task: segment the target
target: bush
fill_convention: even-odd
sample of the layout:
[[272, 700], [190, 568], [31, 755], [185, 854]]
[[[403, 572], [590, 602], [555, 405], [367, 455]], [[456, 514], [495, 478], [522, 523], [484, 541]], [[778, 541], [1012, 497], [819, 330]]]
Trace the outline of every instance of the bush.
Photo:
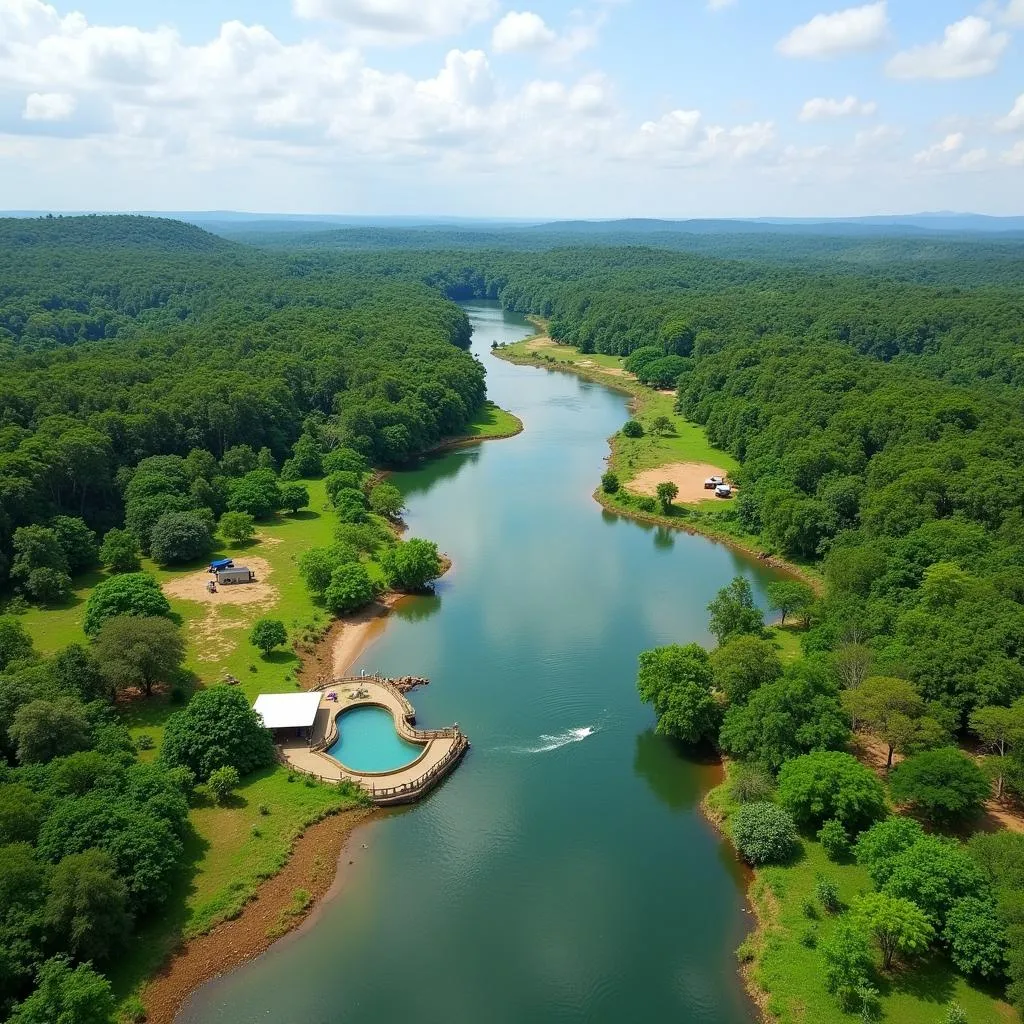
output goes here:
[[821, 751], [800, 756], [784, 764], [779, 773], [778, 802], [790, 812], [800, 827], [820, 827], [825, 821], [834, 820], [849, 832], [858, 832], [886, 814], [884, 788], [873, 772], [848, 753], [836, 751]]
[[765, 802], [770, 801], [775, 791], [775, 784], [770, 774], [763, 769], [755, 765], [736, 765], [732, 771], [729, 783], [729, 794], [735, 802], [742, 804]]
[[222, 805], [228, 801], [240, 783], [240, 778], [238, 770], [234, 766], [226, 765], [212, 771], [207, 781], [207, 785], [216, 803]]
[[630, 438], [639, 438], [644, 436], [644, 430], [642, 425], [635, 419], [629, 419], [622, 427], [622, 434]]
[[873, 965], [871, 950], [867, 935], [851, 921], [840, 920], [829, 940], [823, 944], [821, 950], [825, 968], [825, 982], [827, 990], [836, 997], [841, 1007], [848, 1012], [858, 1009], [862, 1003], [861, 992], [869, 987], [871, 970]]
[[257, 620], [254, 624], [249, 636], [250, 642], [260, 650], [266, 658], [274, 648], [287, 643], [287, 631], [284, 623], [279, 620], [264, 617]]
[[609, 470], [602, 475], [601, 482], [601, 486], [604, 493], [609, 494], [616, 494], [620, 489], [620, 481], [616, 473]]
[[229, 765], [237, 769], [242, 776], [273, 763], [275, 758], [273, 742], [260, 717], [252, 710], [243, 692], [224, 686], [218, 686], [198, 692], [184, 709], [168, 716], [159, 761], [167, 767], [186, 767], [194, 773], [197, 780], [204, 781], [217, 769]]
[[253, 516], [247, 512], [237, 511], [227, 511], [221, 517], [219, 523], [219, 532], [224, 539], [233, 544], [241, 544], [252, 539], [255, 533], [255, 521]]
[[167, 616], [170, 612], [170, 606], [155, 578], [145, 573], [124, 573], [103, 581], [94, 589], [87, 602], [83, 630], [91, 637], [96, 637], [106, 619], [120, 615], [149, 616]]
[[990, 783], [975, 762], [956, 748], [947, 747], [920, 753], [897, 765], [890, 775], [890, 792], [895, 802], [913, 807], [915, 811], [929, 820], [941, 824], [950, 824], [971, 819], [978, 814], [984, 801], [991, 793]]
[[825, 822], [816, 835], [827, 857], [833, 861], [841, 861], [848, 858], [850, 851], [849, 839], [842, 823], [835, 818]]
[[782, 863], [790, 859], [798, 847], [798, 839], [795, 824], [788, 812], [774, 803], [762, 802], [744, 805], [730, 817], [730, 829], [732, 840], [742, 858], [749, 864]]
[[842, 907], [838, 886], [832, 879], [822, 875], [817, 875], [815, 883], [815, 895], [826, 911], [831, 914], [838, 913]]
[[209, 510], [166, 513], [159, 518], [153, 528], [150, 540], [150, 550], [154, 561], [161, 565], [170, 565], [190, 562], [207, 555], [212, 550], [211, 517]]

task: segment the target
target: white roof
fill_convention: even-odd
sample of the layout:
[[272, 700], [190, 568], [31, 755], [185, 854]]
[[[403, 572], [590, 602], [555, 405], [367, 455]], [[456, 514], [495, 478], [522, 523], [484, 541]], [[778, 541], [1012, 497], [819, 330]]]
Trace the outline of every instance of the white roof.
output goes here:
[[312, 726], [320, 705], [321, 695], [318, 691], [286, 694], [260, 694], [253, 705], [255, 712], [262, 717], [264, 724], [268, 729], [291, 728], [304, 728]]

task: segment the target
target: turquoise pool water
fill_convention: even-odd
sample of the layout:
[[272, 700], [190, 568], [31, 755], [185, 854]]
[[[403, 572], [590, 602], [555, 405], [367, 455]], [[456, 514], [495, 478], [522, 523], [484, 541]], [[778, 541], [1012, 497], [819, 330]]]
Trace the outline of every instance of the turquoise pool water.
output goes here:
[[397, 733], [391, 712], [381, 707], [363, 706], [343, 711], [337, 719], [338, 739], [326, 752], [354, 772], [384, 772], [401, 768], [414, 760], [422, 753], [423, 747], [405, 740]]

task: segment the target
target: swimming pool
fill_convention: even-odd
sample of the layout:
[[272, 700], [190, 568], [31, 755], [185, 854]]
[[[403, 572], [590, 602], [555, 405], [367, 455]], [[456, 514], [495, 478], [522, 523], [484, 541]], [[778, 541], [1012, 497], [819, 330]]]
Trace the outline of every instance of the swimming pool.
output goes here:
[[390, 711], [378, 706], [365, 705], [340, 712], [337, 720], [338, 738], [325, 752], [352, 771], [373, 773], [393, 771], [414, 761], [423, 751], [423, 746], [406, 740], [398, 734]]

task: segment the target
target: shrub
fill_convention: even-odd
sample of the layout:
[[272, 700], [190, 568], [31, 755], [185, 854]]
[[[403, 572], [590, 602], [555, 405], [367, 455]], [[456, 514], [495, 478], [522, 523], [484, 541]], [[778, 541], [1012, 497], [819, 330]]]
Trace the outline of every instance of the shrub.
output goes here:
[[136, 748], [140, 751], [144, 751], [154, 749], [155, 743], [153, 737], [144, 733], [137, 736], [136, 741]]
[[971, 974], [986, 978], [997, 978], [1003, 975], [1006, 964], [1006, 935], [995, 906], [991, 900], [968, 896], [955, 902], [947, 914], [943, 937], [949, 949], [950, 958], [959, 970], [966, 974]]
[[825, 821], [835, 820], [849, 832], [858, 832], [886, 814], [884, 788], [873, 772], [848, 753], [836, 751], [820, 751], [795, 758], [782, 766], [779, 775], [778, 801], [790, 812], [800, 827], [820, 827]]
[[936, 823], [949, 824], [970, 819], [977, 815], [991, 791], [990, 783], [975, 762], [956, 748], [947, 747], [920, 753], [897, 765], [890, 775], [890, 792], [895, 802], [912, 806], [917, 813]]
[[207, 781], [207, 785], [216, 803], [223, 805], [229, 800], [240, 782], [239, 771], [233, 765], [226, 765], [211, 771]]
[[750, 864], [781, 863], [791, 858], [799, 845], [795, 824], [788, 812], [774, 803], [762, 802], [743, 805], [730, 819], [730, 829], [733, 842], [742, 858]]
[[815, 895], [826, 911], [831, 914], [838, 913], [842, 906], [838, 887], [832, 879], [822, 875], [817, 875], [815, 883]]
[[620, 481], [616, 473], [610, 470], [602, 474], [601, 483], [602, 490], [607, 494], [616, 494], [620, 489]]
[[729, 783], [729, 793], [733, 800], [740, 804], [744, 804], [770, 801], [775, 791], [775, 784], [770, 774], [762, 768], [756, 765], [737, 765], [733, 769]]
[[839, 920], [829, 940], [823, 944], [821, 950], [825, 968], [825, 982], [827, 990], [836, 997], [841, 1007], [848, 1012], [858, 1009], [862, 1002], [861, 991], [869, 986], [872, 958], [868, 936], [853, 921]]
[[644, 430], [642, 425], [635, 419], [630, 419], [622, 426], [622, 434], [631, 438], [639, 438], [644, 436]]
[[846, 859], [850, 852], [850, 843], [845, 829], [842, 823], [835, 818], [825, 822], [816, 835], [827, 857], [833, 861], [840, 861]]
[[94, 589], [87, 602], [83, 630], [91, 637], [96, 637], [105, 621], [109, 618], [120, 615], [149, 616], [167, 616], [170, 612], [170, 606], [159, 585], [153, 577], [145, 573], [124, 573], [103, 581]]
[[283, 622], [276, 619], [264, 617], [257, 620], [254, 624], [249, 636], [250, 642], [264, 653], [264, 657], [268, 656], [274, 648], [287, 643], [287, 631]]
[[219, 523], [219, 532], [224, 539], [234, 544], [240, 544], [252, 539], [255, 533], [255, 521], [253, 516], [247, 512], [239, 511], [227, 511], [221, 517]]

